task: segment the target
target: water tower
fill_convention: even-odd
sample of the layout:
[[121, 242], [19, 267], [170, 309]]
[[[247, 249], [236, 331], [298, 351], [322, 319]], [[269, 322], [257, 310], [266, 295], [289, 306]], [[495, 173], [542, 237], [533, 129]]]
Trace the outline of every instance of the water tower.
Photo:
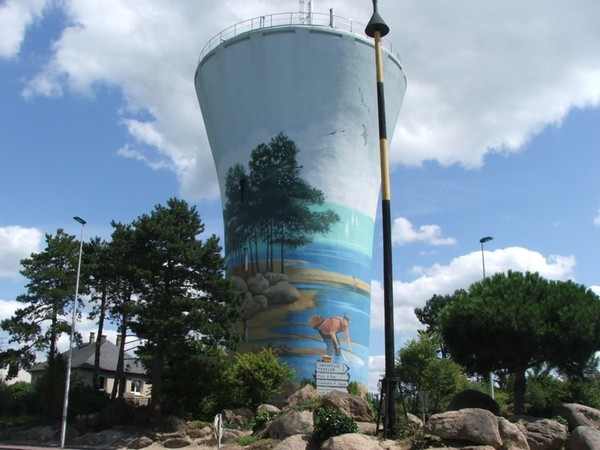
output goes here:
[[[316, 361], [326, 354], [349, 367], [350, 380], [367, 386], [368, 374], [373, 237], [380, 186], [380, 168], [374, 46], [364, 34], [365, 25], [329, 14], [314, 13], [273, 14], [241, 22], [214, 36], [202, 51], [195, 76], [195, 86], [220, 183], [225, 231], [225, 251], [229, 275], [245, 293], [243, 329], [246, 350], [275, 345], [286, 362], [296, 370], [298, 379], [312, 379]], [[384, 43], [384, 68], [386, 84], [386, 116], [390, 132], [395, 126], [406, 87], [406, 79], [398, 54], [389, 43]]]

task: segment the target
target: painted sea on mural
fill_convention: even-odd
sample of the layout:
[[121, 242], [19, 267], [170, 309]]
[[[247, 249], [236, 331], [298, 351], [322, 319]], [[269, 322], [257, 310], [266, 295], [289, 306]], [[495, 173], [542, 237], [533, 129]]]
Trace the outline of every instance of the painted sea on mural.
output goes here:
[[334, 362], [344, 362], [349, 366], [350, 380], [366, 385], [368, 374], [371, 256], [323, 239], [299, 249], [289, 252], [285, 264], [284, 273], [299, 292], [299, 299], [291, 303], [267, 306], [246, 320], [246, 345], [250, 347], [269, 345], [279, 348], [287, 363], [297, 371], [297, 379], [313, 379], [314, 363], [326, 353], [327, 346], [319, 331], [309, 324], [311, 317], [319, 315], [326, 319], [332, 317], [349, 318], [348, 332], [351, 343], [350, 351], [343, 332], [339, 332], [338, 339], [342, 349], [341, 355], [331, 355]]

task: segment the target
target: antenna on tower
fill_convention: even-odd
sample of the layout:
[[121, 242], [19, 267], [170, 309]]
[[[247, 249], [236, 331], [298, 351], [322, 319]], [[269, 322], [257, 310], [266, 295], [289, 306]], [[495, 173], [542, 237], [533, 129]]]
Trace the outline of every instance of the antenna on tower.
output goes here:
[[307, 9], [305, 13], [305, 1], [303, 0], [299, 0], [299, 19], [300, 23], [305, 24], [312, 24], [313, 1], [312, 0], [308, 0], [307, 5]]

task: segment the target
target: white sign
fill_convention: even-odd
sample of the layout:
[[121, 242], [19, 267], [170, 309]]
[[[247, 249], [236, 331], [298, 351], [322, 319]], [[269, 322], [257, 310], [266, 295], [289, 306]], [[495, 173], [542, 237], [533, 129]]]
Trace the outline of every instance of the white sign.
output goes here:
[[337, 391], [346, 392], [350, 377], [349, 370], [349, 366], [343, 363], [324, 362], [320, 361], [316, 363], [315, 377], [316, 375], [316, 386], [318, 391], [323, 394], [333, 391]]
[[317, 373], [321, 372], [323, 373], [327, 372], [332, 373], [344, 374], [348, 372], [349, 366], [343, 363], [320, 362], [316, 362], [316, 369]]
[[330, 392], [335, 391], [343, 392], [347, 393], [347, 388], [331, 387], [317, 386], [317, 391], [322, 394], [326, 394]]
[[349, 385], [347, 380], [317, 380], [317, 386], [328, 387], [338, 387], [345, 388]]
[[330, 372], [325, 373], [317, 372], [316, 375], [317, 380], [338, 380], [349, 381], [350, 377], [348, 373], [340, 374], [342, 373], [328, 373]]

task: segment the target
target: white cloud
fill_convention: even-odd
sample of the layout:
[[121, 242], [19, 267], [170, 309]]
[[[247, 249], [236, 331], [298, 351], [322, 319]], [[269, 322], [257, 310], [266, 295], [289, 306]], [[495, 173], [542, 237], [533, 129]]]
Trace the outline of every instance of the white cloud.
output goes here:
[[489, 151], [512, 152], [520, 150], [530, 138], [548, 125], [559, 124], [569, 110], [576, 107], [597, 106], [600, 100], [600, 61], [593, 56], [600, 50], [600, 31], [596, 24], [600, 11], [600, 5], [590, 0], [578, 0], [575, 5], [537, 0], [525, 3], [494, 1], [475, 4], [466, 0], [456, 1], [427, 0], [406, 4], [397, 2], [387, 8], [401, 20], [391, 24], [391, 35], [400, 49], [408, 78], [408, 89], [392, 152], [392, 159], [413, 165], [431, 159], [447, 164], [459, 163], [469, 167], [479, 167]]
[[16, 56], [18, 54], [27, 30], [33, 22], [40, 18], [43, 10], [49, 4], [49, 0], [6, 0], [0, 7], [0, 58], [8, 58]]
[[177, 173], [184, 195], [188, 198], [214, 198], [218, 190], [212, 157], [209, 151], [202, 120], [194, 89], [193, 78], [199, 52], [209, 37], [225, 25], [221, 20], [236, 20], [224, 14], [218, 21], [216, 14], [220, 7], [155, 0], [134, 5], [116, 0], [108, 0], [102, 3], [72, 1], [68, 0], [57, 5], [63, 8], [70, 24], [53, 46], [54, 52], [50, 61], [27, 84], [23, 92], [24, 97], [30, 99], [36, 96], [61, 96], [68, 92], [76, 95], [93, 96], [99, 86], [116, 87], [122, 92], [126, 104], [116, 112], [135, 143], [123, 143], [119, 154], [130, 157], [135, 153], [137, 159], [155, 169], [167, 168]]
[[436, 246], [445, 245], [452, 245], [456, 243], [456, 238], [442, 237], [441, 227], [437, 225], [423, 225], [416, 229], [410, 221], [403, 217], [398, 217], [393, 221], [392, 228], [392, 240], [394, 244], [403, 245], [411, 242], [420, 241]]
[[[575, 0], [569, 3], [534, 0], [524, 3], [491, 0], [481, 4], [466, 0], [424, 0], [412, 3], [389, 2], [379, 8], [391, 29], [389, 37], [400, 51], [408, 79], [408, 88], [403, 109], [390, 150], [391, 163], [418, 164], [427, 160], [436, 160], [443, 164], [459, 163], [467, 167], [479, 167], [488, 152], [515, 152], [546, 126], [559, 124], [572, 108], [598, 106], [600, 99], [600, 29], [597, 25], [600, 3], [590, 0]], [[52, 59], [28, 83], [23, 95], [62, 95], [65, 91], [92, 96], [97, 85], [117, 87], [123, 94], [127, 107], [118, 112], [135, 142], [158, 155], [141, 160], [153, 165], [157, 161], [175, 171], [187, 198], [214, 198], [217, 194], [216, 176], [193, 86], [193, 76], [199, 52], [212, 36], [241, 20], [282, 11], [281, 2], [273, 0], [232, 0], [205, 3], [152, 0], [134, 4], [117, 0], [107, 0], [101, 3], [66, 0], [55, 5], [64, 9], [69, 25], [54, 44]], [[370, 2], [354, 0], [332, 0], [326, 8], [317, 4], [317, 12], [333, 7], [335, 14], [367, 22], [371, 14]], [[8, 54], [15, 54], [25, 28], [42, 9], [46, 2], [29, 0], [13, 30], [4, 32], [10, 39]], [[6, 2], [3, 10], [18, 8], [24, 0]], [[291, 4], [283, 9], [295, 11], [297, 5]]]
[[7, 319], [13, 316], [16, 310], [24, 305], [16, 301], [10, 301], [0, 300], [0, 321]]
[[0, 277], [9, 277], [13, 278], [19, 276], [20, 266], [21, 259], [28, 257], [33, 253], [38, 251], [44, 235], [39, 230], [32, 228], [24, 228], [20, 226], [7, 226], [5, 227], [0, 227], [0, 249], [3, 249], [0, 253]]
[[385, 373], [385, 355], [373, 355], [369, 357], [369, 363], [368, 386], [368, 391], [374, 393], [379, 393], [379, 381], [384, 377]]
[[595, 225], [600, 226], [600, 211], [599, 209], [597, 217], [596, 215], [593, 220]]

